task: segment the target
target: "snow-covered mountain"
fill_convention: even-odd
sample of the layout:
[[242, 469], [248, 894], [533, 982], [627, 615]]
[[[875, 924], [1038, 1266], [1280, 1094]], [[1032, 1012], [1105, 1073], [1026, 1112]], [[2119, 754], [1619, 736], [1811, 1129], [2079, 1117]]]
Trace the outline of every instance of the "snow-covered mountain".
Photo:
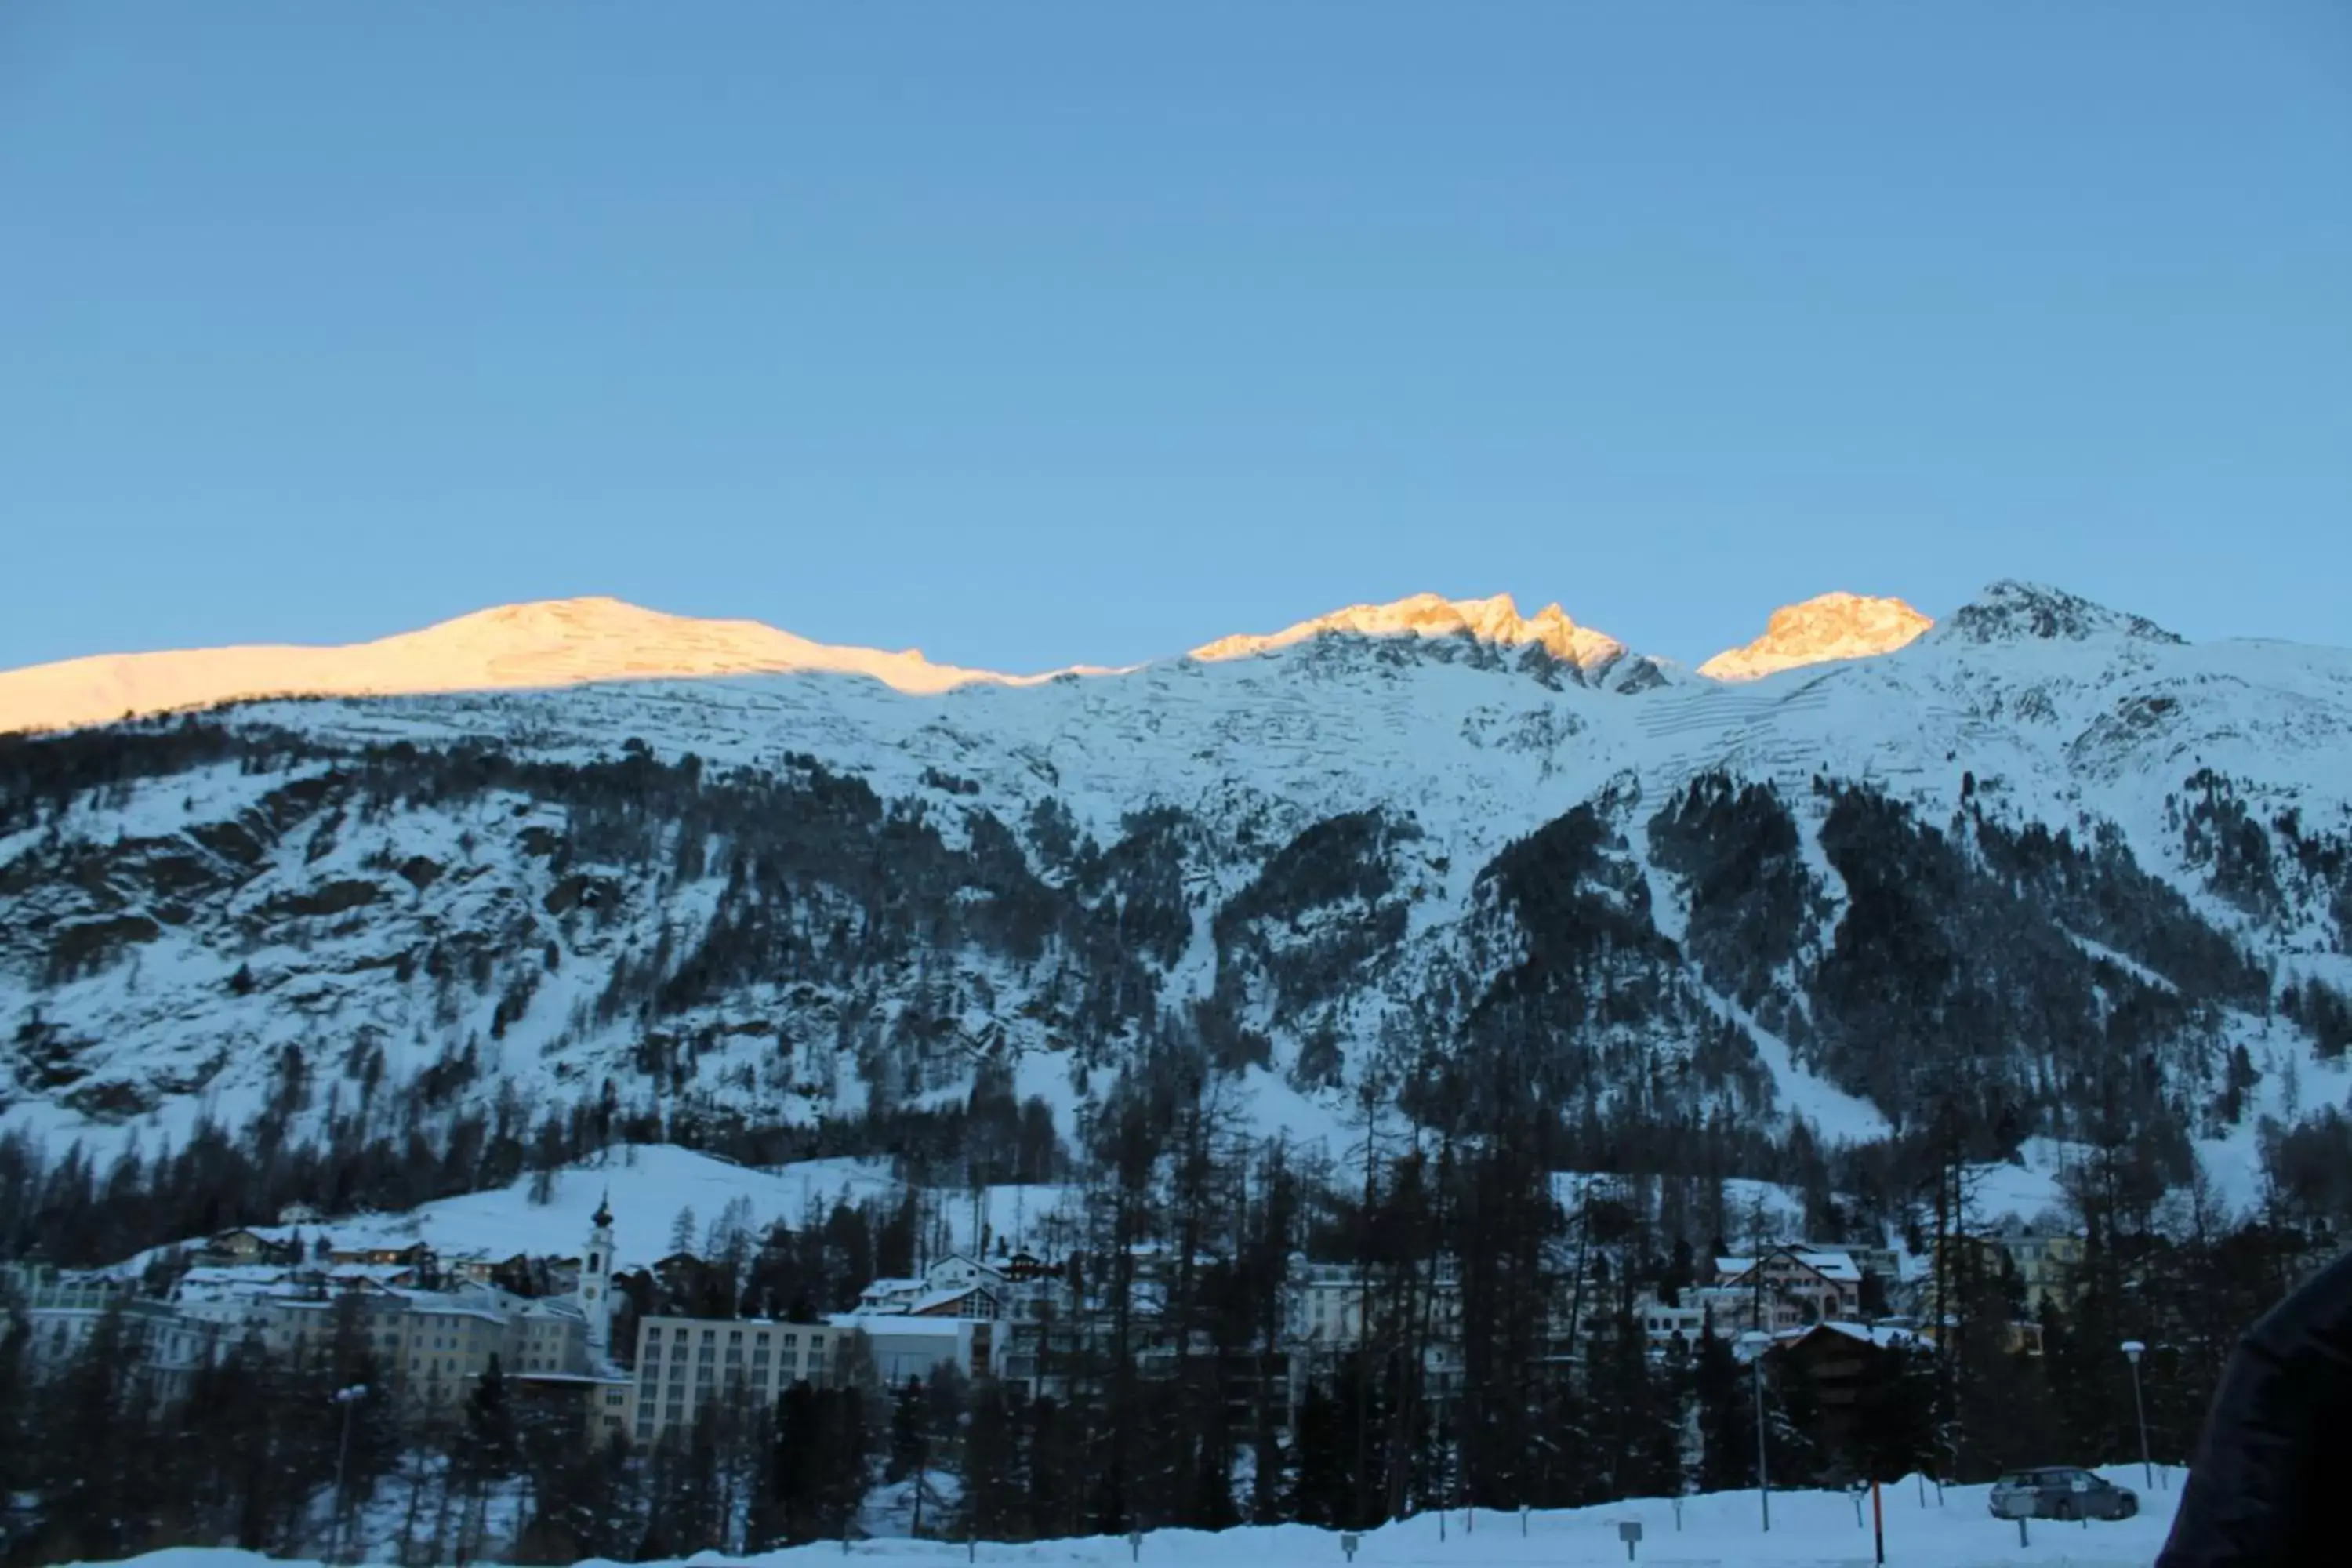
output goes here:
[[869, 677], [902, 692], [935, 693], [971, 682], [1034, 683], [1050, 676], [1013, 677], [933, 664], [917, 649], [894, 652], [818, 644], [757, 622], [674, 616], [601, 596], [497, 607], [377, 641], [341, 647], [261, 646], [86, 658], [0, 673], [0, 731], [49, 730], [265, 696], [361, 696], [558, 687], [605, 681], [814, 671]]
[[[933, 664], [921, 652], [823, 645], [757, 622], [676, 616], [603, 596], [493, 607], [415, 632], [345, 647], [265, 646], [97, 656], [0, 672], [0, 732], [52, 731], [260, 698], [383, 696], [553, 688], [624, 681], [814, 672], [866, 677], [901, 692], [933, 695], [969, 684], [1034, 685], [1061, 676], [1129, 673], [1091, 665], [1024, 677]], [[1423, 593], [1387, 605], [1358, 605], [1266, 635], [1231, 635], [1192, 650], [1190, 658], [1212, 662], [1270, 652], [1326, 635], [1470, 637], [1501, 647], [1537, 647], [1589, 679], [1657, 679], [1655, 662], [1633, 658], [1619, 640], [1572, 621], [1556, 603], [1524, 619], [1508, 595], [1463, 601]], [[1783, 619], [1841, 601], [1864, 606], [1891, 605], [1926, 624], [1898, 603], [1833, 595], [1779, 615], [1766, 641], [1774, 669], [1898, 646], [1868, 625], [1836, 640], [1786, 633]]]
[[[384, 681], [511, 688], [279, 701], [0, 743], [0, 1124], [100, 1139], [183, 1137], [198, 1118], [394, 1128], [424, 1111], [499, 1098], [795, 1122], [1006, 1095], [1044, 1099], [1067, 1128], [1124, 1079], [1190, 1061], [1224, 1079], [1260, 1127], [1329, 1128], [1366, 1087], [1430, 1120], [1475, 1119], [1532, 1087], [1607, 1129], [1733, 1125], [1869, 1138], [1950, 1105], [2002, 1137], [2137, 1134], [2243, 1151], [2253, 1118], [2340, 1102], [2352, 963], [2352, 653], [2252, 641], [2195, 645], [2056, 591], [2005, 582], [1924, 634], [1878, 601], [1812, 605], [1749, 650], [1737, 683], [1685, 677], [1549, 610], [1523, 620], [1508, 601], [1406, 600], [1127, 670], [1014, 681], [659, 617], [601, 601], [492, 613], [424, 633], [427, 655], [386, 668], [339, 649], [276, 686], [381, 690]], [[262, 678], [240, 664], [227, 676], [92, 689], [107, 705], [171, 707]], [[0, 679], [14, 721], [71, 722], [68, 698], [27, 721], [25, 692], [75, 690], [37, 670]]]
[[1745, 680], [1810, 666], [1893, 652], [1917, 638], [1934, 623], [1901, 599], [1867, 597], [1846, 593], [1832, 593], [1773, 612], [1764, 634], [1746, 646], [1717, 655], [1698, 667], [1699, 675], [1724, 680]]
[[1524, 618], [1508, 595], [1474, 600], [1449, 600], [1433, 594], [1421, 594], [1386, 605], [1359, 605], [1298, 623], [1274, 635], [1232, 635], [1192, 650], [1192, 658], [1202, 660], [1229, 659], [1267, 653], [1328, 635], [1425, 637], [1463, 636], [1501, 647], [1535, 647], [1585, 676], [1604, 674], [1628, 657], [1627, 647], [1614, 637], [1575, 623], [1556, 602]]

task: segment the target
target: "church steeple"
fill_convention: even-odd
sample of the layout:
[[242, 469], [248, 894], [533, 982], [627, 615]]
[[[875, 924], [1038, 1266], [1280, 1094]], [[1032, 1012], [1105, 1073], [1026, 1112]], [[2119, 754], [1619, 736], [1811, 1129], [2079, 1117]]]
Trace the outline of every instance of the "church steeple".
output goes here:
[[578, 1276], [577, 1300], [585, 1320], [587, 1348], [593, 1361], [601, 1362], [610, 1354], [611, 1279], [614, 1265], [614, 1236], [608, 1188], [592, 1218], [592, 1228]]

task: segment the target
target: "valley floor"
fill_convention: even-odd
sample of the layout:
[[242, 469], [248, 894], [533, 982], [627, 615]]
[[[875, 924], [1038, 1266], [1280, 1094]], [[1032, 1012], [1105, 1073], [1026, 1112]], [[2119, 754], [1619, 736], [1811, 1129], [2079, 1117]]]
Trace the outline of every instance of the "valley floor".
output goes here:
[[[1859, 1516], [1850, 1495], [1820, 1491], [1773, 1493], [1771, 1533], [1760, 1531], [1759, 1500], [1752, 1490], [1685, 1499], [1678, 1510], [1671, 1500], [1643, 1500], [1559, 1512], [1425, 1515], [1363, 1533], [1354, 1562], [1360, 1568], [1509, 1568], [1627, 1562], [1618, 1523], [1638, 1520], [1644, 1529], [1633, 1562], [1675, 1568], [1763, 1563], [1799, 1568], [1844, 1568], [1874, 1563], [1867, 1497]], [[1980, 1568], [2014, 1563], [2066, 1564], [2075, 1568], [2145, 1568], [2162, 1544], [2183, 1477], [2175, 1468], [2151, 1491], [2135, 1466], [2104, 1472], [2143, 1496], [2140, 1516], [2117, 1523], [2033, 1521], [2028, 1544], [2020, 1545], [2016, 1524], [1989, 1515], [1985, 1486], [1937, 1489], [1907, 1481], [1883, 1492], [1886, 1563], [1898, 1568]], [[1208, 1533], [1177, 1531], [1150, 1532], [1135, 1551], [1121, 1538], [1076, 1539], [1015, 1545], [881, 1539], [798, 1548], [743, 1560], [784, 1568], [813, 1568], [847, 1557], [872, 1568], [950, 1568], [959, 1563], [1096, 1565], [1245, 1562], [1262, 1568], [1322, 1568], [1347, 1563], [1338, 1534], [1293, 1525]], [[176, 1549], [131, 1560], [150, 1568], [258, 1568], [270, 1560], [230, 1550]], [[728, 1562], [708, 1552], [688, 1561], [704, 1565]]]

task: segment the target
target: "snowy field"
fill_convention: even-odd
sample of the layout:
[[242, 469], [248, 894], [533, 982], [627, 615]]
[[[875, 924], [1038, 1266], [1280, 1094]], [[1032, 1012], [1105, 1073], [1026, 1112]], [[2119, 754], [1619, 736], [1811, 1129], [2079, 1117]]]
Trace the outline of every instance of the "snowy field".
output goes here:
[[[338, 1247], [402, 1247], [424, 1241], [446, 1259], [575, 1251], [591, 1228], [590, 1217], [608, 1198], [615, 1217], [617, 1267], [647, 1268], [670, 1251], [677, 1217], [689, 1212], [696, 1222], [696, 1246], [736, 1199], [749, 1205], [754, 1226], [780, 1220], [796, 1227], [819, 1224], [835, 1203], [897, 1205], [911, 1192], [882, 1162], [826, 1158], [760, 1170], [672, 1145], [624, 1145], [597, 1159], [556, 1171], [544, 1203], [532, 1203], [528, 1175], [502, 1187], [427, 1204], [413, 1211], [346, 1216], [301, 1224], [252, 1226], [257, 1234], [274, 1238], [329, 1237]], [[927, 1192], [922, 1245], [930, 1252], [973, 1248], [981, 1233], [1009, 1247], [1045, 1246], [1058, 1215], [1066, 1216], [1068, 1192], [1062, 1187], [1003, 1185], [972, 1193]], [[120, 1267], [135, 1273], [152, 1255], [142, 1253]]]
[[[1874, 1563], [1866, 1497], [1859, 1518], [1847, 1494], [1814, 1492], [1774, 1493], [1771, 1533], [1760, 1531], [1758, 1499], [1752, 1491], [1685, 1500], [1679, 1510], [1667, 1500], [1647, 1500], [1562, 1512], [1426, 1515], [1363, 1533], [1354, 1562], [1362, 1568], [1472, 1568], [1625, 1563], [1619, 1522], [1638, 1520], [1644, 1529], [1633, 1561], [1664, 1568], [1724, 1568], [1748, 1563], [1785, 1564], [1792, 1568], [1844, 1568]], [[2151, 1493], [2136, 1467], [2102, 1472], [2142, 1494], [2143, 1513], [2120, 1523], [2033, 1521], [2029, 1544], [2020, 1546], [2016, 1524], [1989, 1516], [1984, 1486], [1934, 1490], [1908, 1481], [1884, 1492], [1886, 1563], [1903, 1568], [1979, 1568], [2010, 1563], [2069, 1564], [2076, 1568], [2147, 1568], [2163, 1542], [2182, 1476], [2175, 1468]], [[961, 1563], [1102, 1564], [1245, 1562], [1262, 1568], [1347, 1568], [1339, 1536], [1310, 1527], [1290, 1525], [1210, 1534], [1178, 1531], [1150, 1532], [1134, 1553], [1125, 1539], [1078, 1539], [1020, 1545], [875, 1540], [799, 1548], [740, 1560], [708, 1552], [686, 1561], [712, 1566], [740, 1561], [813, 1567], [848, 1557], [877, 1568], [949, 1568]], [[131, 1560], [155, 1568], [258, 1568], [271, 1560], [236, 1551], [178, 1549]]]

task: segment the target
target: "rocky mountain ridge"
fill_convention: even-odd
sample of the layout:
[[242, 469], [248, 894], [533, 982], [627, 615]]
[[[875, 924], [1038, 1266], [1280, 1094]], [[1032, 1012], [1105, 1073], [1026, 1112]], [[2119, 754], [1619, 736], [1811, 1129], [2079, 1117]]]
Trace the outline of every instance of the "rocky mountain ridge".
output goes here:
[[[1066, 676], [1108, 676], [1133, 671], [1083, 665], [1025, 677], [932, 663], [918, 649], [892, 651], [821, 644], [755, 621], [700, 619], [653, 611], [605, 596], [504, 605], [374, 641], [341, 647], [257, 646], [90, 657], [0, 672], [0, 731], [43, 731], [268, 697], [385, 696], [539, 689], [625, 681], [816, 672], [866, 677], [900, 692], [930, 696], [974, 683], [1023, 687]], [[1418, 637], [1465, 635], [1497, 647], [1536, 647], [1587, 681], [1648, 685], [1666, 677], [1664, 663], [1634, 655], [1618, 639], [1573, 621], [1557, 603], [1522, 618], [1509, 595], [1456, 601], [1426, 592], [1385, 605], [1356, 605], [1267, 634], [1230, 635], [1192, 649], [1187, 658], [1213, 662], [1271, 652], [1330, 634]], [[1929, 623], [1899, 601], [1832, 595], [1778, 612], [1763, 639], [1703, 664], [1700, 674], [1732, 679], [1892, 650]]]
[[1699, 675], [1721, 680], [1746, 680], [1794, 668], [1894, 652], [1928, 630], [1935, 623], [1901, 599], [1867, 597], [1846, 593], [1832, 593], [1773, 612], [1764, 634], [1746, 646], [1721, 653], [1697, 666]]

